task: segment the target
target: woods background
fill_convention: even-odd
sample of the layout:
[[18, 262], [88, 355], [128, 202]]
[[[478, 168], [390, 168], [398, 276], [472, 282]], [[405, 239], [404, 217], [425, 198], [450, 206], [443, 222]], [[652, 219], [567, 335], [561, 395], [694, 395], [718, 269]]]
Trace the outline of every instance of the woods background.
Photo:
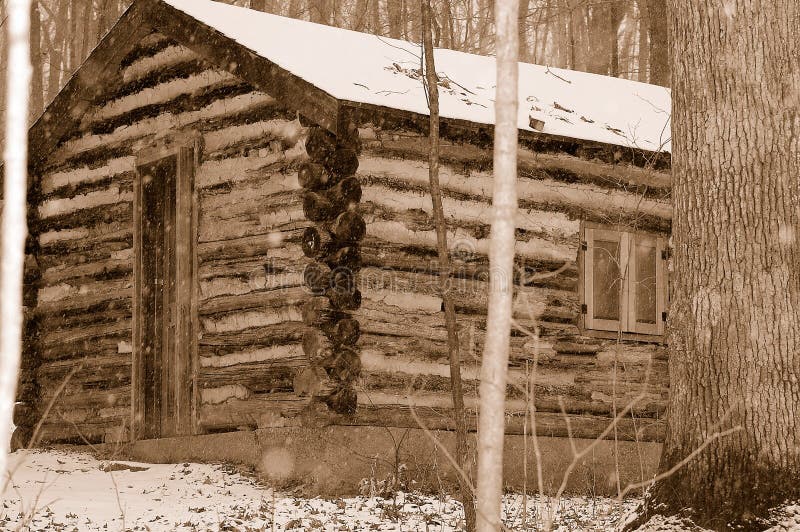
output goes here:
[[[519, 57], [522, 61], [637, 80], [667, 86], [669, 78], [666, 15], [666, 0], [521, 0], [519, 11]], [[31, 48], [34, 70], [32, 84], [30, 122], [40, 115], [45, 105], [53, 98], [132, 0], [32, 0], [32, 33]], [[389, 37], [420, 42], [420, 23], [419, 2], [415, 0], [225, 0], [229, 3], [286, 16]], [[434, 46], [481, 54], [494, 54], [494, 0], [433, 0]], [[0, 38], [0, 54], [6, 55], [6, 0], [0, 2], [0, 24], [4, 25]], [[0, 86], [0, 113], [5, 114], [5, 89]], [[0, 65], [0, 83], [4, 86], [7, 64]]]

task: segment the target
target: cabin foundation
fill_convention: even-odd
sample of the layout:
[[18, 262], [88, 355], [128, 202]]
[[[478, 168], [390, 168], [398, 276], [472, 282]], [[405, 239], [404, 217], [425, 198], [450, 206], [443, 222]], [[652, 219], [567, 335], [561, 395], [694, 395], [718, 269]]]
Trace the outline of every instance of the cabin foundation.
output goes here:
[[[150, 463], [178, 463], [187, 461], [236, 463], [255, 470], [260, 477], [278, 486], [294, 486], [300, 484], [316, 494], [332, 497], [358, 495], [364, 480], [379, 483], [391, 478], [397, 464], [402, 470], [401, 478], [406, 490], [417, 489], [434, 493], [457, 488], [456, 472], [440, 448], [445, 447], [451, 455], [455, 448], [455, 434], [450, 431], [435, 431], [429, 434], [419, 429], [331, 426], [323, 428], [277, 428], [141, 441], [122, 445], [105, 444], [96, 448], [101, 454]], [[616, 496], [617, 471], [622, 486], [648, 479], [655, 475], [661, 448], [661, 443], [602, 440], [585, 457], [578, 461], [567, 481], [567, 492], [571, 494]], [[504, 481], [508, 490], [537, 492], [536, 465], [530, 436], [508, 435], [505, 442]], [[542, 470], [545, 494], [555, 494], [571, 461], [572, 455], [570, 440], [543, 436], [537, 439], [543, 457]], [[578, 438], [572, 441], [579, 452], [595, 441]], [[473, 432], [468, 438], [470, 448], [475, 449], [475, 436]]]

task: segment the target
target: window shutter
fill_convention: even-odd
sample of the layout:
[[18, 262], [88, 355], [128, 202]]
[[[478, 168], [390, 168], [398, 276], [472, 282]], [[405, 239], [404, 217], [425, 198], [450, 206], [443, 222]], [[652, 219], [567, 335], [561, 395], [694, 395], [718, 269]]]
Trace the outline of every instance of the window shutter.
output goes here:
[[587, 246], [584, 256], [584, 299], [586, 306], [586, 314], [584, 320], [585, 328], [590, 329], [619, 332], [626, 321], [624, 309], [624, 302], [627, 294], [622, 277], [625, 267], [625, 255], [622, 251], [626, 243], [623, 233], [610, 230], [586, 228], [584, 236]]

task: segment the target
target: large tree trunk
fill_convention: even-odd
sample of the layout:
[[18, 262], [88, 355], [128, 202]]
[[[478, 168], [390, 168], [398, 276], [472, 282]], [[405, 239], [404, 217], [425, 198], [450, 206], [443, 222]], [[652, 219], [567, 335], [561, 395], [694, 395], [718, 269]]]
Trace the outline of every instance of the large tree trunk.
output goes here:
[[512, 309], [517, 197], [516, 187], [517, 171], [518, 115], [518, 4], [516, 0], [509, 0], [495, 4], [497, 73], [495, 110], [493, 207], [489, 256], [490, 274], [488, 312], [481, 370], [478, 440], [478, 532], [486, 532], [500, 530], [505, 418], [505, 403]]
[[[652, 493], [658, 512], [674, 513], [692, 507], [699, 525], [729, 530], [731, 521], [743, 521], [784, 500], [800, 497], [800, 243], [800, 98], [796, 89], [800, 86], [800, 4], [795, 0], [732, 2], [723, 7], [715, 0], [672, 0], [673, 119], [673, 186], [674, 298], [669, 322], [670, 386], [668, 429], [659, 470], [666, 473], [703, 445], [697, 456], [655, 486]], [[739, 427], [736, 431], [718, 438], [714, 434]]]

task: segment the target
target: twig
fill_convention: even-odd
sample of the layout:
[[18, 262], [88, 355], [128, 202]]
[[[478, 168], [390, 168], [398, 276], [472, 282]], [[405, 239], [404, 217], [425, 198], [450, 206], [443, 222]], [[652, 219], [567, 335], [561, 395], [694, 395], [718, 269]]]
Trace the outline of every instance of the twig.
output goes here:
[[550, 70], [549, 65], [548, 65], [545, 72], [546, 74], [550, 74], [559, 79], [567, 83], [571, 84], [572, 82], [556, 74]]

